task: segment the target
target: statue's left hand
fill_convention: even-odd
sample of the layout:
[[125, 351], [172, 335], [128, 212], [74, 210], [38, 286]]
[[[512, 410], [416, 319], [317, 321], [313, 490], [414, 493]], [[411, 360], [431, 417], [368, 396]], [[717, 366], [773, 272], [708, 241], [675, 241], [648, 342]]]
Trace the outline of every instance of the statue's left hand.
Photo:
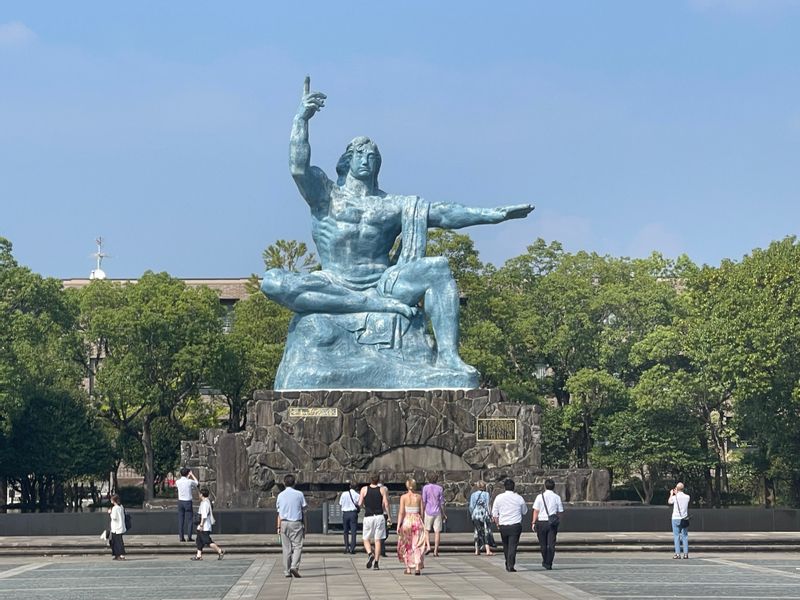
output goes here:
[[501, 215], [501, 221], [512, 219], [526, 218], [528, 214], [534, 210], [534, 206], [529, 204], [518, 204], [520, 205], [515, 205], [500, 207], [496, 209]]

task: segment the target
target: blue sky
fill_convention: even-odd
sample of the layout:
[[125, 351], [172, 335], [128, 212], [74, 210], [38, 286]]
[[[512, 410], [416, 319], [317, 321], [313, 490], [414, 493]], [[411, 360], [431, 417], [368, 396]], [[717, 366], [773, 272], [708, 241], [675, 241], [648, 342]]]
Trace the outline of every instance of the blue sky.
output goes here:
[[5, 0], [0, 6], [0, 234], [12, 240], [18, 260], [46, 276], [88, 276], [96, 235], [107, 239], [106, 271], [113, 277], [136, 277], [148, 268], [183, 277], [234, 277], [262, 271], [261, 250], [279, 238], [310, 240], [308, 211], [287, 173], [288, 131], [306, 73], [312, 76], [312, 87], [328, 94], [327, 107], [311, 121], [312, 161], [330, 173], [347, 142], [357, 135], [371, 135], [383, 151], [381, 185], [386, 191], [475, 206], [530, 202], [538, 207], [528, 220], [469, 229], [483, 260], [500, 265], [538, 237], [561, 241], [569, 251], [586, 250], [619, 256], [646, 256], [654, 249], [672, 257], [685, 253], [697, 262], [715, 264], [800, 230], [800, 2], [777, 0], [676, 0], [672, 2], [375, 2], [371, 3], [163, 2], [37, 2]]

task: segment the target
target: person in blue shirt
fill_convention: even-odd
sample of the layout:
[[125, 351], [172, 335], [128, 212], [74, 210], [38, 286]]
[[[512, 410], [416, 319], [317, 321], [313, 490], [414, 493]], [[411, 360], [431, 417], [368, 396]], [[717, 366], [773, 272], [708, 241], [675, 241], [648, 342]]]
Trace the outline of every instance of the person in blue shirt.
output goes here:
[[302, 492], [294, 488], [296, 481], [295, 475], [287, 474], [284, 478], [285, 489], [277, 496], [276, 507], [278, 512], [277, 527], [281, 537], [284, 573], [284, 577], [291, 577], [300, 578], [299, 567], [302, 554], [305, 527], [304, 520], [307, 503]]

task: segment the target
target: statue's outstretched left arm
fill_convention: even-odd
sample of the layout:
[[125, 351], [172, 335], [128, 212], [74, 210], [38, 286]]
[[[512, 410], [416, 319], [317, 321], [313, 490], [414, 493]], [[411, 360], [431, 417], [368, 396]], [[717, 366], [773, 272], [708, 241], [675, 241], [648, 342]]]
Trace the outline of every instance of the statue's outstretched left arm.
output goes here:
[[527, 204], [522, 204], [490, 208], [474, 208], [457, 204], [441, 203], [431, 203], [428, 221], [429, 226], [447, 229], [458, 229], [474, 225], [499, 223], [511, 219], [525, 218], [530, 212], [534, 210], [534, 206]]

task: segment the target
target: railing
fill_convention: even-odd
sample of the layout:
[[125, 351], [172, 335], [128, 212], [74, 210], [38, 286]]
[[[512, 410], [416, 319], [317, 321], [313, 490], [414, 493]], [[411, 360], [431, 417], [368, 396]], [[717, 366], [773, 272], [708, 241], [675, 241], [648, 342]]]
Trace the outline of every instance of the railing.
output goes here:
[[[329, 533], [331, 524], [337, 526], [340, 531], [343, 523], [343, 517], [341, 507], [338, 502], [325, 502], [322, 506], [322, 530], [323, 534]], [[393, 523], [397, 522], [399, 511], [399, 503], [396, 504], [390, 503], [390, 518]], [[359, 511], [358, 516], [358, 523], [363, 523], [363, 511]]]

